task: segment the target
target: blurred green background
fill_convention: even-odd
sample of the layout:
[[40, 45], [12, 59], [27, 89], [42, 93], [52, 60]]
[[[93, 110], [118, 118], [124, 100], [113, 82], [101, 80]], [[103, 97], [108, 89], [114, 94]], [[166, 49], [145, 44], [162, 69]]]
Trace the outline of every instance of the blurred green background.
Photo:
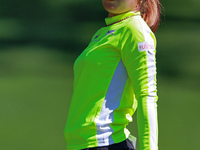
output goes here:
[[[93, 34], [101, 27], [105, 25], [104, 20], [107, 15], [103, 8], [100, 0], [91, 0], [87, 1], [79, 0], [22, 0], [18, 1], [8, 0], [0, 0], [0, 97], [0, 150], [65, 150], [65, 143], [63, 133], [72, 94], [73, 82], [73, 62], [90, 41]], [[199, 117], [200, 95], [199, 89], [200, 81], [200, 49], [198, 44], [200, 43], [200, 13], [199, 8], [200, 4], [200, 0], [192, 0], [188, 1], [184, 0], [161, 0], [165, 10], [160, 27], [156, 34], [158, 43], [157, 50], [158, 92], [159, 100], [158, 104], [159, 120], [159, 144], [160, 150], [199, 150], [200, 144], [200, 121]], [[127, 127], [137, 136], [137, 129], [135, 115], [134, 122]]]

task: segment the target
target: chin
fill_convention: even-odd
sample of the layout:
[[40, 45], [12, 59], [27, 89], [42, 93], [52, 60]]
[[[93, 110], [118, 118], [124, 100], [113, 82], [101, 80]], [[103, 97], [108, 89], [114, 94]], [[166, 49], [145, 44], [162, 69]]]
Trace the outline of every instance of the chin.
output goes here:
[[122, 9], [118, 9], [115, 7], [104, 7], [105, 10], [110, 13], [115, 14], [121, 14], [129, 11], [131, 10]]

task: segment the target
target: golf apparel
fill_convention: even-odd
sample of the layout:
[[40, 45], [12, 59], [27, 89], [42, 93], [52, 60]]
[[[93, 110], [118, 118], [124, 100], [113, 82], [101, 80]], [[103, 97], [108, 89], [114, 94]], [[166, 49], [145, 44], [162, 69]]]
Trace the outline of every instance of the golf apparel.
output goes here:
[[82, 52], [75, 62], [74, 67], [74, 89], [65, 130], [64, 132], [67, 144], [67, 150], [76, 150], [94, 147], [100, 147], [122, 142], [128, 138], [130, 133], [126, 127], [128, 123], [132, 121], [132, 116], [137, 107], [137, 116], [139, 135], [139, 144], [141, 150], [157, 150], [157, 105], [156, 72], [155, 51], [156, 41], [155, 36], [141, 16], [139, 12], [135, 13], [132, 11], [112, 17], [105, 20], [107, 25], [96, 32], [87, 48]]

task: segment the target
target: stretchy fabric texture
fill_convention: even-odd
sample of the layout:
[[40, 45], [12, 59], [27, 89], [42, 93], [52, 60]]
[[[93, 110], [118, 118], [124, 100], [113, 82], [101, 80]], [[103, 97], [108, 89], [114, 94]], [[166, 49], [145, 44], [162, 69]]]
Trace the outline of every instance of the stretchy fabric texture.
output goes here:
[[76, 60], [74, 66], [74, 85], [73, 94], [67, 120], [66, 126], [64, 132], [67, 144], [67, 150], [78, 150], [88, 148], [112, 145], [112, 144], [119, 143], [125, 140], [129, 137], [130, 133], [126, 127], [132, 120], [132, 116], [137, 108], [137, 116], [140, 150], [158, 150], [157, 143], [158, 138], [157, 129], [157, 100], [156, 75], [156, 62], [155, 58], [156, 48], [156, 40], [153, 33], [140, 15], [140, 12], [135, 13], [131, 11], [129, 12], [105, 19], [107, 26], [102, 28], [95, 33], [89, 45], [80, 55]]

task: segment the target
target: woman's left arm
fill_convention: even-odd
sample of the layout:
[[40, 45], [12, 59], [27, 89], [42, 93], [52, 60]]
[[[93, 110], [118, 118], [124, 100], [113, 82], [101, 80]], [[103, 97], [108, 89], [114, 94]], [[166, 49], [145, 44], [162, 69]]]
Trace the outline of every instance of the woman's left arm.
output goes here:
[[157, 98], [156, 64], [155, 55], [156, 51], [155, 49], [156, 41], [153, 33], [149, 30], [138, 30], [134, 29], [128, 29], [124, 32], [124, 36], [121, 42], [121, 50], [122, 60], [127, 70], [128, 75], [131, 80], [135, 96], [138, 102], [137, 114], [137, 118], [139, 134], [139, 144], [141, 150], [158, 150], [158, 136], [157, 113]]

